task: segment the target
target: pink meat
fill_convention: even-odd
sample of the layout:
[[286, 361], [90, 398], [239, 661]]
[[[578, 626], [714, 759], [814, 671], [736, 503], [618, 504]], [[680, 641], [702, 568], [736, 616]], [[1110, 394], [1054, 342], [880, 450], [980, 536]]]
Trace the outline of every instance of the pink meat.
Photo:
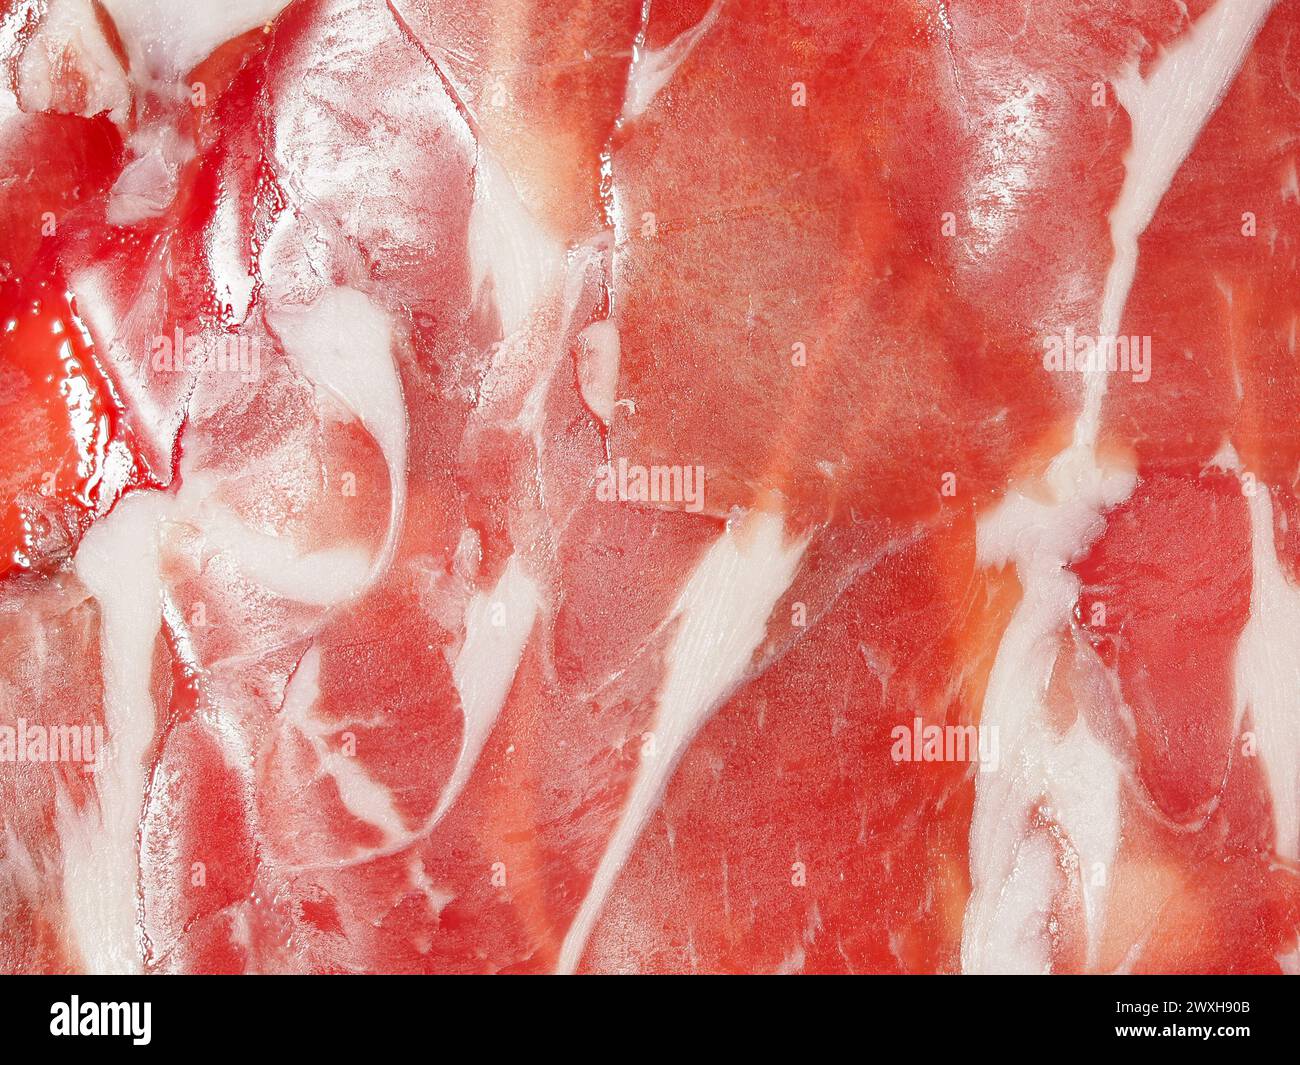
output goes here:
[[[1300, 733], [1285, 711], [1300, 613], [1300, 510], [1295, 489], [1296, 81], [1289, 64], [1298, 0], [1007, 2], [258, 0], [173, 22], [142, 0], [0, 2], [0, 407], [16, 446], [0, 462], [0, 727], [98, 727], [97, 765], [0, 758], [0, 972], [1277, 972], [1300, 967]], [[1053, 339], [1106, 332], [1151, 338], [1151, 374], [1056, 372], [1044, 356]]]

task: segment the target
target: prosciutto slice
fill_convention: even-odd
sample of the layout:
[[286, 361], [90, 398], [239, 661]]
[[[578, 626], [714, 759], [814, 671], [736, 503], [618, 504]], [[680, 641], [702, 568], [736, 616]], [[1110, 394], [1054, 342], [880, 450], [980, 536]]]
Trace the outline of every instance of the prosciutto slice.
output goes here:
[[0, 22], [0, 642], [0, 972], [89, 973], [1209, 973], [1300, 972], [1300, 457], [1295, 294], [1300, 289], [1299, 0], [859, 0], [193, 0], [1, 0]]

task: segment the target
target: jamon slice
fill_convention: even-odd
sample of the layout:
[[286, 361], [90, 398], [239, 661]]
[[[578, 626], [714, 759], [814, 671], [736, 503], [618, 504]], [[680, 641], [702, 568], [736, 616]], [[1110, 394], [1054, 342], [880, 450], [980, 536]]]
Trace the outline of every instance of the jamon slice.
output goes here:
[[490, 0], [481, 4], [448, 5], [434, 0], [391, 0], [388, 5], [395, 19], [441, 73], [466, 116], [483, 151], [493, 157], [509, 175], [523, 205], [545, 228], [567, 243], [580, 241], [608, 228], [612, 189], [607, 166], [609, 143], [624, 103], [628, 76], [636, 51], [643, 7], [637, 0]]
[[[121, 140], [111, 121], [91, 107], [97, 96], [82, 78], [56, 78], [48, 68], [48, 50], [32, 12], [15, 7], [0, 18], [0, 58], [8, 75], [0, 86], [0, 170], [4, 195], [0, 199], [0, 409], [9, 445], [0, 464], [0, 574], [15, 568], [47, 567], [65, 563], [90, 518], [108, 508], [132, 475], [133, 455], [123, 440], [116, 400], [102, 375], [64, 277], [52, 267], [46, 250], [82, 208], [103, 195], [121, 163]], [[40, 84], [48, 90], [40, 100], [25, 96], [15, 86]], [[76, 19], [64, 20], [62, 33], [70, 32]], [[27, 70], [39, 57], [40, 71]]]
[[[583, 972], [928, 972], [956, 970], [968, 883], [966, 842], [974, 782], [967, 762], [896, 762], [897, 728], [972, 724], [993, 647], [979, 614], [999, 593], [979, 576], [971, 584], [970, 529], [948, 528], [914, 542], [856, 577], [823, 620], [714, 716], [688, 751], [602, 911], [584, 956]], [[952, 661], [972, 653], [968, 683], [953, 683]], [[830, 669], [838, 678], [828, 690], [820, 680]]]
[[1291, 537], [1296, 459], [1289, 397], [1294, 397], [1294, 315], [1288, 295], [1296, 280], [1294, 157], [1290, 133], [1296, 117], [1287, 57], [1296, 28], [1296, 7], [1281, 3], [1264, 25], [1225, 98], [1174, 178], [1139, 245], [1138, 268], [1121, 331], [1152, 338], [1152, 366], [1147, 383], [1118, 375], [1103, 407], [1102, 433], [1109, 446], [1131, 451], [1144, 483], [1131, 500], [1109, 516], [1107, 533], [1083, 565], [1088, 593], [1107, 607], [1097, 634], [1116, 661], [1116, 679], [1131, 717], [1134, 788], [1125, 801], [1123, 850], [1114, 889], [1127, 901], [1108, 930], [1113, 963], [1135, 971], [1279, 971], [1296, 949], [1297, 766], [1292, 701], [1295, 671], [1287, 666], [1297, 591]]
[[1127, 765], [1120, 826], [1122, 840], [1110, 889], [1123, 903], [1109, 907], [1100, 965], [1135, 972], [1275, 971], [1279, 958], [1293, 949], [1300, 881], [1276, 860], [1265, 759], [1248, 709], [1243, 716], [1234, 697], [1235, 665], [1250, 610], [1252, 583], [1248, 503], [1234, 473], [1209, 468], [1193, 479], [1154, 473], [1122, 504], [1108, 513], [1106, 531], [1076, 568], [1084, 582], [1079, 614], [1118, 690], [1110, 718], [1097, 723]]
[[[1150, 69], [1160, 43], [1188, 30], [1186, 18], [1157, 6], [1139, 13], [1107, 9], [1093, 26], [1072, 25], [1042, 41], [1035, 19], [1005, 27], [1006, 12], [959, 4], [949, 24], [897, 7], [865, 39], [825, 14], [815, 64], [779, 10], [724, 9], [682, 56], [673, 85], [615, 138], [615, 190], [627, 194], [614, 281], [628, 411], [615, 420], [610, 446], [619, 454], [698, 458], [715, 471], [713, 505], [747, 504], [776, 487], [790, 499], [790, 523], [881, 521], [880, 529], [808, 551], [831, 571], [836, 593], [863, 567], [894, 562], [880, 547], [934, 514], [946, 471], [957, 471], [958, 505], [976, 505], [1011, 480], [1041, 471], [1043, 449], [1065, 441], [1042, 437], [1076, 384], [1015, 363], [1016, 354], [1040, 354], [1042, 337], [1065, 327], [1096, 330], [1113, 252], [1105, 214], [1121, 189], [1122, 114], [1106, 92], [1094, 104], [1071, 64], [1082, 55], [1116, 82], [1132, 68]], [[1050, 757], [1055, 784], [1007, 771], [976, 783], [992, 794], [992, 812], [975, 827], [971, 864], [994, 879], [966, 917], [964, 957], [971, 967], [1035, 964], [1036, 942], [1049, 940], [1049, 913], [1035, 899], [1081, 892], [1055, 812], [1041, 809], [1055, 787], [1068, 831], [1083, 835], [1095, 820], [1085, 776], [1113, 774], [1105, 748], [1086, 729], [1062, 743], [1023, 716], [990, 721], [1014, 741], [1011, 762]], [[1007, 661], [1054, 646], [1067, 629], [1074, 591], [1068, 580], [1024, 590], [1028, 605], [1006, 635]], [[1057, 531], [1045, 531], [1021, 582], [1055, 581], [1078, 532], [1099, 527], [1091, 503], [1080, 500]], [[746, 55], [776, 56], [770, 81], [735, 107], [719, 108]], [[699, 158], [712, 148], [692, 136], [701, 114], [712, 129], [733, 122], [749, 136], [717, 166]], [[1015, 666], [1001, 675], [989, 701], [1029, 706], [1022, 693], [1037, 677]], [[938, 671], [980, 676], [981, 645], [958, 643]], [[1050, 528], [1055, 485], [1037, 485], [1025, 516]], [[654, 963], [609, 945], [605, 963], [621, 968]], [[829, 908], [851, 884], [826, 886], [806, 914]], [[1084, 181], [1062, 161], [1077, 159], [1079, 144], [1092, 149]], [[840, 607], [835, 598], [814, 604], [821, 625], [832, 624]], [[927, 75], [947, 89], [935, 105], [916, 86]], [[786, 351], [811, 335], [803, 376]], [[988, 120], [968, 102], [996, 98], [1004, 104]], [[623, 875], [653, 877], [659, 862], [629, 866]], [[1060, 631], [1034, 633], [1044, 607]], [[988, 292], [998, 292], [996, 319], [982, 314]], [[923, 120], [935, 139], [902, 137]], [[608, 890], [610, 871], [602, 866], [592, 892]], [[688, 184], [672, 184], [679, 172], [709, 175]], [[990, 623], [1000, 630], [1010, 615], [990, 609]], [[1114, 500], [1123, 490], [1114, 480], [1100, 498]], [[675, 387], [684, 366], [696, 388]], [[1033, 532], [1013, 536], [1028, 554]], [[772, 905], [788, 903], [773, 880]], [[990, 150], [1006, 165], [988, 172]], [[1043, 273], [1044, 254], [1059, 268]], [[717, 954], [704, 967], [727, 967]], [[853, 358], [856, 343], [872, 356]]]
[[[1231, 442], [1222, 438], [1191, 462], [1151, 460], [1195, 438], [1190, 406], [1167, 438], [1124, 420], [1131, 405], [1164, 412], [1191, 360], [1165, 349], [1168, 394], [1154, 387], [1164, 330], [1141, 325], [1152, 292], [1169, 306], [1183, 296], [1163, 278], [1161, 257], [1147, 257], [1174, 189], [1219, 125], [1232, 119], [1233, 101], [1277, 43], [1271, 33], [1287, 16], [1261, 5], [1214, 5], [1156, 65], [1125, 75], [1116, 86], [1134, 130], [1123, 186], [1110, 220], [1116, 249], [1095, 334], [1150, 335], [1154, 354], [1150, 377], [1093, 370], [1071, 448], [1053, 465], [1056, 511], [1038, 512], [1021, 502], [1023, 525], [1005, 548], [1029, 575], [1024, 607], [1014, 619], [1002, 655], [1020, 671], [1052, 663], [1050, 700], [1024, 716], [1004, 675], [995, 667], [997, 699], [985, 705], [1003, 722], [1014, 722], [1034, 770], [976, 807], [976, 832], [997, 843], [986, 853], [1000, 866], [978, 890], [968, 922], [967, 959], [973, 969], [1015, 968], [1025, 959], [1042, 971], [1113, 968], [1277, 971], [1294, 948], [1294, 928], [1287, 925], [1294, 874], [1274, 876], [1273, 857], [1257, 842], [1267, 836], [1268, 803], [1260, 804], [1253, 735], [1242, 718], [1242, 696], [1253, 676], [1270, 677], [1268, 665], [1239, 666], [1251, 647], [1243, 626], [1261, 589], [1235, 476], [1240, 470]], [[1027, 812], [1041, 810], [1079, 874], [1075, 885], [1021, 878], [1025, 890], [1003, 891], [1005, 872], [1034, 857], [1033, 837], [997, 831], [1011, 797]], [[1255, 949], [1231, 956], [1217, 937], [1190, 942], [1179, 929], [1209, 912], [1226, 927], [1255, 927]], [[1021, 940], [1045, 946], [1040, 955], [988, 948], [1005, 897], [1016, 901]], [[1257, 861], [1268, 891], [1258, 900], [1235, 895]], [[1184, 520], [1199, 512], [1214, 521], [1221, 537], [1217, 548]], [[1040, 652], [1049, 637], [1072, 650], [1072, 662]], [[1010, 504], [989, 527], [991, 543], [1005, 536]], [[1203, 315], [1204, 305], [1181, 305], [1189, 323]], [[1289, 820], [1294, 803], [1282, 796], [1275, 814]], [[1146, 890], [1149, 904], [1137, 912], [1133, 892]], [[1218, 876], [1219, 861], [1234, 863], [1232, 875]], [[1059, 722], [1076, 722], [1062, 736]], [[1075, 572], [1091, 583], [1081, 590]]]
[[[963, 298], [918, 241], [943, 219], [900, 219], [891, 202], [910, 198], [909, 170], [928, 164], [887, 134], [890, 102], [920, 91], [943, 98], [952, 80], [941, 26], [904, 4], [859, 22], [840, 12], [794, 14], [775, 4], [749, 3], [708, 10], [703, 22], [632, 73], [639, 106], [615, 140], [613, 167], [616, 211], [615, 316], [620, 342], [619, 396], [628, 402], [613, 423], [611, 450], [634, 464], [702, 464], [709, 475], [708, 508], [717, 515], [779, 491], [796, 530], [851, 508], [908, 520], [935, 515], [944, 473], [959, 476], [961, 500], [970, 502], [1001, 482], [1051, 424], [1057, 404], [1048, 376], [1037, 372], [1018, 323], [994, 318]], [[636, 87], [652, 76], [665, 83], [657, 95]], [[653, 7], [648, 31], [662, 36]]]
[[[36, 123], [59, 131], [59, 185], [20, 177], [1, 209], [23, 219], [55, 192], [63, 211], [48, 238], [3, 238], [14, 281], [1, 400], [23, 446], [0, 473], [7, 506], [39, 505], [65, 529], [26, 550], [38, 574], [0, 573], [0, 613], [18, 662], [3, 679], [41, 709], [102, 722], [111, 756], [93, 777], [27, 768], [0, 787], [0, 911], [17, 931], [0, 949], [3, 969], [202, 972], [670, 972], [1269, 971], [1295, 964], [1296, 733], [1284, 711], [1286, 621], [1300, 616], [1285, 554], [1293, 532], [1283, 406], [1262, 398], [1288, 357], [1291, 186], [1285, 105], [1246, 143], [1266, 91], [1284, 87], [1295, 4], [1248, 0], [1093, 4], [1084, 18], [1056, 3], [590, 2], [342, 0], [197, 5], [184, 17], [152, 0], [53, 0], [7, 7], [4, 43], [13, 89], [2, 149]], [[1143, 322], [1161, 341], [1149, 383], [1049, 373], [1043, 338]], [[1265, 193], [1281, 189], [1255, 242], [1240, 249], [1199, 212]], [[901, 758], [898, 730], [962, 735], [972, 751]], [[613, 469], [659, 477], [665, 492], [608, 491]], [[1221, 337], [1201, 321], [1216, 292], [1227, 309]], [[1160, 367], [1167, 339], [1196, 356]], [[699, 468], [703, 496], [673, 489]], [[76, 476], [40, 480], [62, 458]]]
[[96, 92], [94, 80], [85, 76], [90, 63], [84, 56], [88, 43], [97, 60], [112, 65], [98, 29], [85, 23], [86, 10], [74, 12], [71, 4], [55, 5], [56, 13], [40, 20], [36, 5], [7, 3], [0, 12], [0, 61], [6, 76], [0, 80], [0, 174], [4, 174], [4, 195], [0, 207], [0, 281], [13, 284], [26, 276], [42, 245], [81, 204], [102, 195], [115, 178], [122, 162], [121, 135], [105, 111], [120, 97], [117, 91]]
[[1106, 428], [1117, 446], [1132, 446], [1142, 469], [1195, 471], [1211, 463], [1228, 444], [1240, 459], [1241, 470], [1267, 489], [1277, 511], [1279, 557], [1295, 578], [1295, 471], [1300, 455], [1294, 414], [1296, 395], [1296, 313], [1291, 296], [1298, 270], [1296, 229], [1300, 221], [1300, 189], [1293, 132], [1300, 113], [1289, 56], [1297, 21], [1295, 5], [1281, 3], [1266, 23], [1227, 96], [1171, 184], [1140, 245], [1140, 266], [1128, 305], [1123, 331], [1153, 337], [1152, 381], [1140, 385], [1119, 377], [1106, 404]]
[[[0, 914], [9, 929], [0, 940], [0, 971], [55, 973], [83, 972], [86, 964], [69, 915], [84, 898], [64, 877], [63, 830], [96, 802], [93, 766], [104, 759], [98, 606], [74, 579], [64, 576], [49, 580], [10, 574], [0, 595], [0, 726], [0, 798], [5, 813], [0, 838]], [[61, 730], [77, 729], [79, 761], [48, 759], [50, 739], [61, 745]], [[21, 729], [30, 745], [19, 758], [17, 733]], [[41, 737], [43, 752], [38, 757], [36, 737]]]
[[66, 562], [85, 528], [96, 515], [104, 513], [137, 473], [112, 388], [98, 368], [93, 349], [67, 288], [54, 278], [40, 285], [17, 285], [7, 288], [0, 298], [0, 393], [10, 444], [0, 476], [0, 575], [16, 568], [52, 568]]

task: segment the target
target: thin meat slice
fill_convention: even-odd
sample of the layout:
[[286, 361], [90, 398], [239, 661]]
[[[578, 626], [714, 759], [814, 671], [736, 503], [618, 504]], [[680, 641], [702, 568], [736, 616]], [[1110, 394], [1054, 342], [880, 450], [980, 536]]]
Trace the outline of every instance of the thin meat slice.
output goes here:
[[[971, 577], [973, 558], [957, 561], [970, 530], [946, 529], [902, 548], [852, 581], [831, 612], [722, 707], [691, 745], [608, 900], [586, 950], [582, 970], [596, 972], [952, 972], [958, 965], [963, 911], [969, 891], [966, 841], [975, 772], [972, 761], [911, 761], [913, 730], [952, 727], [973, 738], [983, 680], [995, 645], [979, 614], [995, 591], [981, 576]], [[959, 652], [972, 673], [963, 684], [954, 681], [953, 662]], [[908, 761], [898, 761], [899, 727], [905, 726]]]
[[[1285, 695], [1298, 682], [1285, 633], [1300, 624], [1286, 375], [1295, 329], [1287, 298], [1296, 189], [1285, 99], [1295, 4], [1252, 0], [1091, 4], [718, 2], [321, 0], [198, 3], [183, 15], [153, 0], [51, 0], [5, 8], [0, 158], [27, 160], [21, 137], [51, 135], [55, 177], [19, 180], [1, 258], [0, 404], [22, 447], [0, 467], [0, 549], [30, 573], [0, 573], [0, 633], [15, 663], [0, 680], [37, 709], [100, 724], [111, 755], [95, 774], [19, 766], [0, 773], [0, 909], [20, 932], [0, 947], [3, 970], [291, 973], [1274, 971], [1294, 966], [1300, 741]], [[1151, 376], [1063, 372], [1044, 357], [1053, 337], [1152, 332]], [[31, 227], [51, 197], [57, 225], [35, 240]]]
[[621, 111], [641, 25], [643, 5], [635, 0], [584, 0], [580, 3], [545, 0], [497, 0], [475, 5], [449, 5], [430, 0], [388, 0], [392, 16], [441, 73], [474, 132], [477, 143], [509, 175], [523, 205], [544, 228], [567, 244], [576, 243], [608, 228], [611, 192], [607, 150]]
[[0, 972], [80, 972], [87, 965], [68, 913], [84, 905], [94, 889], [66, 878], [61, 846], [63, 829], [96, 803], [97, 770], [107, 761], [100, 681], [99, 610], [83, 585], [68, 575], [47, 579], [28, 575], [8, 578], [0, 600], [0, 644], [4, 665], [0, 675], [0, 796], [6, 814], [0, 834], [0, 913], [9, 931], [0, 943]]

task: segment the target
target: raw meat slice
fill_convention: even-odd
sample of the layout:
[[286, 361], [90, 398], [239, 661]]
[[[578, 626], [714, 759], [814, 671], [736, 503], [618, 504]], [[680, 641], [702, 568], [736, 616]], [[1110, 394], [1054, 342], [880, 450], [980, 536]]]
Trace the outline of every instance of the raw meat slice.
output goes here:
[[[0, 322], [0, 406], [12, 445], [0, 467], [1, 739], [89, 727], [97, 760], [0, 759], [0, 970], [119, 972], [1263, 972], [1299, 966], [1300, 732], [1288, 705], [1300, 604], [1291, 365], [1295, 342], [1294, 0], [944, 2], [263, 0], [173, 7], [153, 0], [12, 0], [0, 7]], [[1120, 333], [1137, 337], [1124, 373], [1072, 358]]]
[[[7, 576], [3, 596], [0, 596], [0, 642], [4, 651], [0, 673], [0, 747], [7, 752], [0, 763], [0, 794], [4, 802], [4, 834], [0, 835], [0, 910], [11, 924], [0, 945], [0, 968], [5, 972], [79, 972], [85, 964], [69, 920], [69, 907], [75, 903], [64, 893], [61, 826], [96, 803], [95, 777], [85, 770], [96, 762], [103, 735], [99, 608], [74, 579], [60, 578], [38, 584], [28, 578]], [[45, 759], [51, 740], [63, 744], [59, 729], [76, 727], [76, 733], [69, 736], [69, 752], [80, 757], [56, 762]], [[70, 750], [71, 739], [92, 741], [75, 752]], [[36, 737], [43, 737], [42, 760], [36, 760]], [[23, 731], [23, 756], [19, 757], [17, 732]]]

